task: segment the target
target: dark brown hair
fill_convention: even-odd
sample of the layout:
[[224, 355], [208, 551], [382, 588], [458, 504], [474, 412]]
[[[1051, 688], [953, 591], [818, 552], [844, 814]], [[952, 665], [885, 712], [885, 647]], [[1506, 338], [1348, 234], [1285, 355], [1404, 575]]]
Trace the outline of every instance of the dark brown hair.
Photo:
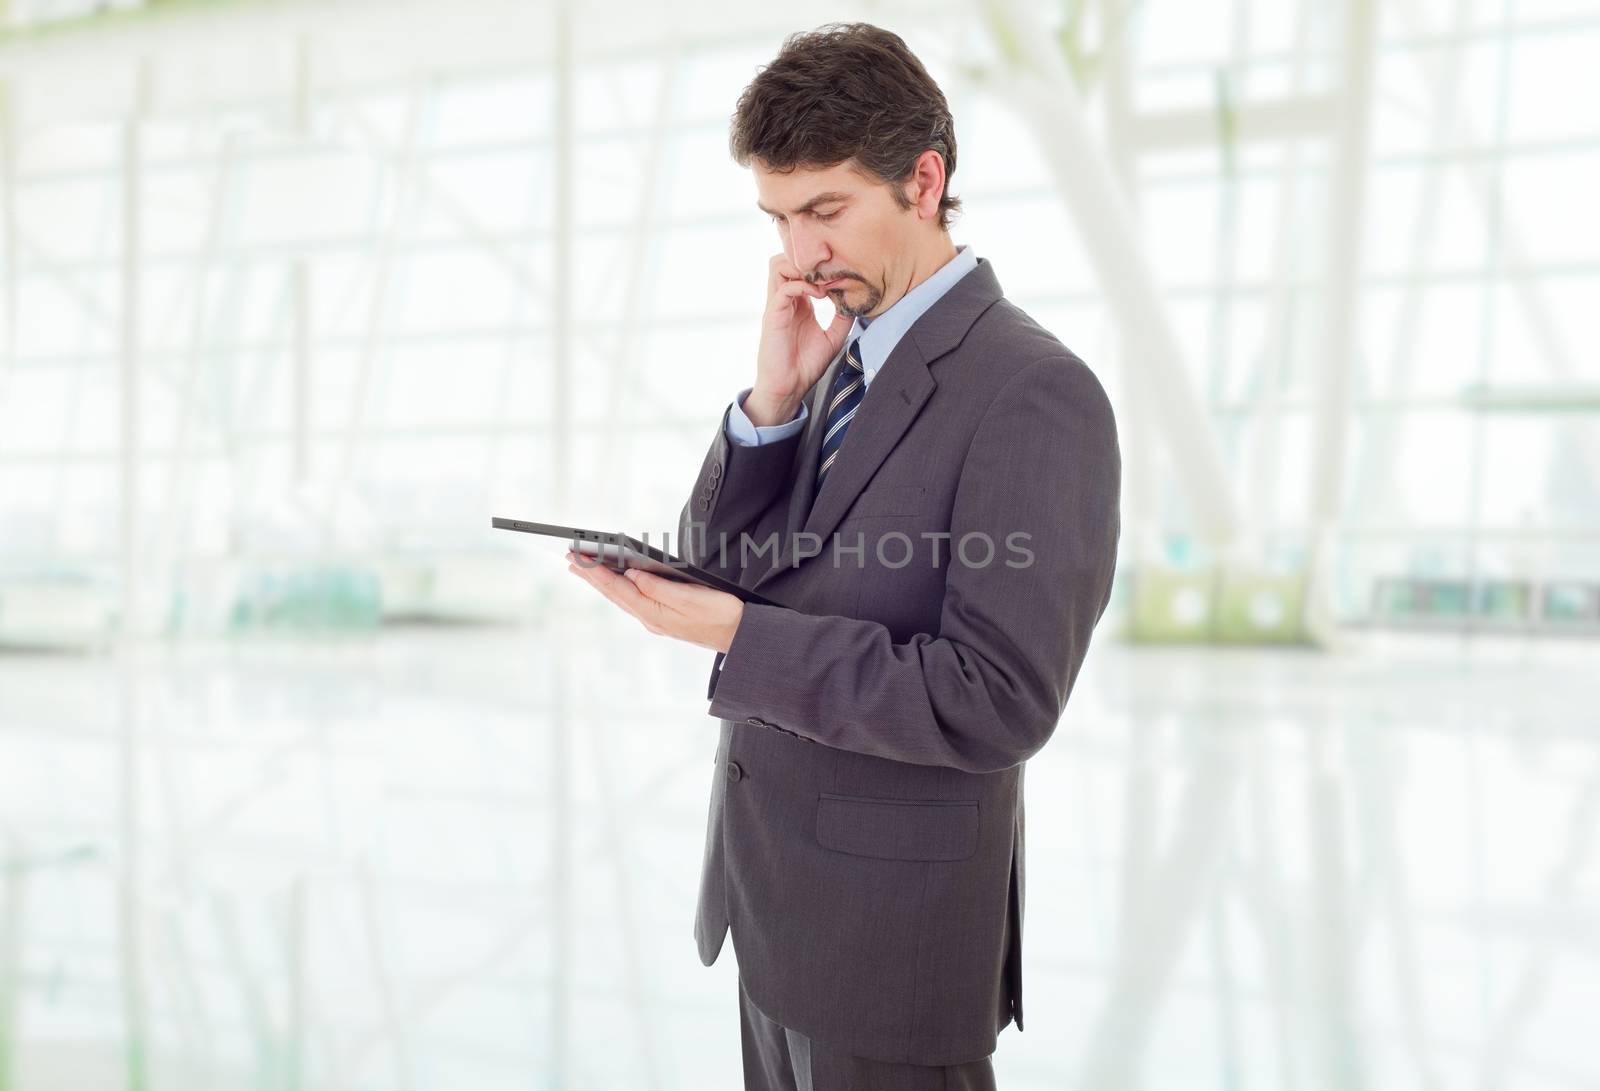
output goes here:
[[796, 168], [823, 169], [850, 160], [869, 175], [888, 185], [899, 208], [913, 207], [898, 187], [911, 179], [917, 158], [930, 147], [943, 157], [946, 178], [939, 210], [939, 227], [948, 231], [950, 213], [960, 211], [960, 200], [948, 192], [956, 166], [956, 142], [952, 117], [942, 91], [898, 35], [868, 23], [830, 23], [814, 30], [789, 34], [775, 60], [761, 68], [739, 97], [731, 124], [729, 147], [734, 160], [746, 168], [754, 158], [766, 169], [785, 173]]

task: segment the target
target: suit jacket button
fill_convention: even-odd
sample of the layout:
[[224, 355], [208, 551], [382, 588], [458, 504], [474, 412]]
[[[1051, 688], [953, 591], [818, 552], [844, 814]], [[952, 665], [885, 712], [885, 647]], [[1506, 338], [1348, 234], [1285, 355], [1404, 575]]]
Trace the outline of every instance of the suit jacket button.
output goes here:
[[707, 510], [709, 506], [709, 500], [703, 496], [698, 499], [697, 504], [698, 508], [703, 511]]
[[730, 781], [735, 782], [741, 780], [744, 774], [742, 769], [738, 763], [730, 760], [727, 764], [727, 776]]
[[710, 477], [714, 479], [720, 476], [722, 469], [720, 464], [713, 463], [709, 471]]
[[757, 717], [749, 717], [746, 722], [751, 725], [761, 727], [769, 726], [765, 721]]

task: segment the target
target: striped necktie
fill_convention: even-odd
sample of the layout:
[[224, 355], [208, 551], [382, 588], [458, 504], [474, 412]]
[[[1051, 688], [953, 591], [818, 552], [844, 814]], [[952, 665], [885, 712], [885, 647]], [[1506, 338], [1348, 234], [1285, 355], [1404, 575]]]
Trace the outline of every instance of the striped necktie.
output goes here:
[[816, 491], [819, 495], [824, 479], [835, 461], [847, 430], [863, 398], [866, 386], [859, 351], [860, 337], [848, 347], [842, 366], [838, 369], [828, 405], [825, 430], [822, 441]]

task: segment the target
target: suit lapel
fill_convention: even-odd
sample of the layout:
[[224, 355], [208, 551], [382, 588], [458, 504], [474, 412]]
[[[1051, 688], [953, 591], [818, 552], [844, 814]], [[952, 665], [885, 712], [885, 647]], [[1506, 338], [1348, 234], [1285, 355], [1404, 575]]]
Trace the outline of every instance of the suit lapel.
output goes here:
[[915, 338], [909, 333], [900, 340], [873, 381], [850, 424], [839, 453], [811, 507], [802, 530], [825, 541], [842, 518], [844, 513], [903, 435], [936, 386]]
[[827, 541], [849, 507], [915, 419], [937, 386], [929, 366], [957, 347], [978, 316], [1003, 295], [991, 264], [979, 257], [977, 266], [947, 291], [903, 335], [867, 390], [819, 496], [815, 490], [825, 404], [844, 354], [842, 349], [809, 394], [807, 426], [800, 449], [787, 517], [786, 533], [774, 565], [763, 572], [751, 586], [756, 589], [785, 569], [798, 567], [799, 533], [815, 535], [822, 544], [821, 556], [827, 555]]

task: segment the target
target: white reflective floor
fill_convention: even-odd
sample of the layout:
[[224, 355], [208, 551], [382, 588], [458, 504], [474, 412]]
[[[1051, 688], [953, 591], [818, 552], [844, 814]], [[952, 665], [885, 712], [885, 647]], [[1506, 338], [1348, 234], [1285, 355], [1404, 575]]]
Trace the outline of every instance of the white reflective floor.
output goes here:
[[[124, 670], [114, 660], [15, 655], [0, 658], [0, 1087], [25, 1091], [148, 1089], [706, 1089], [740, 1084], [733, 949], [710, 971], [699, 966], [690, 932], [716, 729], [703, 697], [710, 653], [657, 638], [576, 589], [562, 591], [578, 635], [560, 645], [539, 629], [422, 628], [352, 639], [270, 641], [142, 653]], [[1096, 647], [1055, 739], [1028, 768], [1027, 1032], [1005, 1031], [996, 1061], [1002, 1089], [1595, 1088], [1600, 1082], [1594, 1031], [1600, 996], [1600, 722], [1592, 643], [1386, 639], [1353, 654]]]

